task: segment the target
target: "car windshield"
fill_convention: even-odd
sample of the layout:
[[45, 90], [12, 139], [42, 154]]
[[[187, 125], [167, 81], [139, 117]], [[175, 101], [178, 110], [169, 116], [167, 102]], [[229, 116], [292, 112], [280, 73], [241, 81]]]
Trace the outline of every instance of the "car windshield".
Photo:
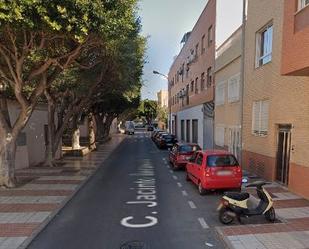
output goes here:
[[195, 145], [183, 145], [179, 147], [179, 152], [181, 153], [192, 152], [196, 151], [200, 149], [199, 146]]
[[214, 167], [231, 166], [237, 166], [239, 165], [236, 159], [233, 155], [212, 155], [207, 157], [207, 165], [210, 167]]
[[166, 139], [173, 139], [175, 137], [172, 135], [163, 135], [163, 138]]

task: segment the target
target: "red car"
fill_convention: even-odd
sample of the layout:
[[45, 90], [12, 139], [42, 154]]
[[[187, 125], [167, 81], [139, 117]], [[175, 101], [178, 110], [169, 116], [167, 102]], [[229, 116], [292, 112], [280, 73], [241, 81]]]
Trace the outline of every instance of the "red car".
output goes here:
[[206, 194], [207, 190], [220, 189], [235, 189], [240, 190], [242, 182], [242, 171], [240, 166], [237, 160], [234, 155], [226, 151], [216, 150], [207, 150], [205, 151], [199, 151], [194, 154], [186, 166], [187, 174], [186, 179], [198, 185], [198, 190], [201, 195]]
[[180, 143], [176, 143], [171, 150], [169, 154], [169, 160], [172, 165], [174, 170], [182, 168], [185, 168], [185, 166], [188, 162], [188, 161], [193, 155], [196, 151], [201, 150], [200, 146], [197, 144]]

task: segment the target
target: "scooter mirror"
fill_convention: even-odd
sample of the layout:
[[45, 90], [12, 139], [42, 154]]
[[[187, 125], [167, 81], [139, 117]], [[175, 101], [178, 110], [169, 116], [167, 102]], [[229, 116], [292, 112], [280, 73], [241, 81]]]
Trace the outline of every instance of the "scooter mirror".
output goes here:
[[242, 183], [247, 183], [248, 181], [248, 179], [246, 178], [242, 178]]

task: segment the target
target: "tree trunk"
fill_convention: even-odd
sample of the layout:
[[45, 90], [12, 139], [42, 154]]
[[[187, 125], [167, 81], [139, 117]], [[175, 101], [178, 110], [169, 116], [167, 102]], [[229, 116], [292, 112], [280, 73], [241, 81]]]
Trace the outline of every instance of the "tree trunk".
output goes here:
[[15, 165], [16, 145], [16, 141], [18, 136], [27, 123], [33, 111], [35, 105], [27, 106], [22, 106], [19, 114], [14, 124], [14, 127], [11, 126], [6, 97], [0, 96], [0, 186], [11, 187], [15, 187]]
[[108, 138], [110, 132], [110, 128], [112, 123], [114, 119], [114, 115], [112, 114], [108, 114], [106, 117], [104, 124], [103, 134], [103, 138], [104, 140]]
[[46, 145], [45, 156], [44, 165], [52, 167], [55, 166], [54, 163], [55, 159], [56, 149], [54, 148], [55, 140], [55, 133], [56, 129], [55, 124], [55, 113], [56, 109], [54, 100], [51, 97], [46, 90], [45, 95], [46, 96], [48, 103], [48, 131]]
[[95, 150], [96, 148], [96, 141], [94, 126], [94, 120], [93, 120], [94, 118], [92, 113], [91, 112], [88, 116], [88, 121], [89, 135], [88, 133], [89, 137], [89, 147], [91, 150]]
[[16, 144], [16, 139], [12, 138], [10, 133], [7, 133], [7, 135], [5, 139], [1, 142], [0, 151], [0, 186], [4, 186], [10, 188], [15, 186], [15, 164]]
[[104, 130], [103, 123], [103, 118], [101, 117], [104, 117], [98, 114], [95, 114], [94, 116], [96, 124], [97, 129], [96, 130], [96, 140], [99, 141], [103, 138], [103, 128]]
[[78, 124], [79, 116], [79, 114], [75, 114], [73, 117], [72, 124], [73, 124], [72, 143], [72, 148], [73, 150], [77, 150], [80, 149], [80, 132]]

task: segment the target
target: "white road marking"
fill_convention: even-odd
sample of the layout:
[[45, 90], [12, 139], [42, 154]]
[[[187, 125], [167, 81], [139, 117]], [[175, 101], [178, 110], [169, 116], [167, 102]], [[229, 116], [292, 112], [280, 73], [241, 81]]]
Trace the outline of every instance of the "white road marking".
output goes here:
[[180, 187], [182, 187], [182, 184], [179, 182], [177, 182], [177, 185]]
[[188, 196], [188, 193], [184, 190], [183, 189], [182, 193], [184, 196]]
[[173, 177], [176, 181], [178, 178], [178, 177], [174, 175], [173, 176]]
[[189, 206], [193, 209], [196, 209], [197, 208], [193, 201], [188, 201]]
[[198, 218], [198, 220], [200, 224], [203, 229], [208, 229], [209, 227], [204, 218]]
[[205, 241], [205, 245], [209, 247], [213, 247], [214, 245], [210, 243], [206, 242]]
[[166, 161], [166, 159], [164, 158], [161, 159], [164, 161]]
[[175, 173], [171, 170], [168, 171], [172, 174]]

